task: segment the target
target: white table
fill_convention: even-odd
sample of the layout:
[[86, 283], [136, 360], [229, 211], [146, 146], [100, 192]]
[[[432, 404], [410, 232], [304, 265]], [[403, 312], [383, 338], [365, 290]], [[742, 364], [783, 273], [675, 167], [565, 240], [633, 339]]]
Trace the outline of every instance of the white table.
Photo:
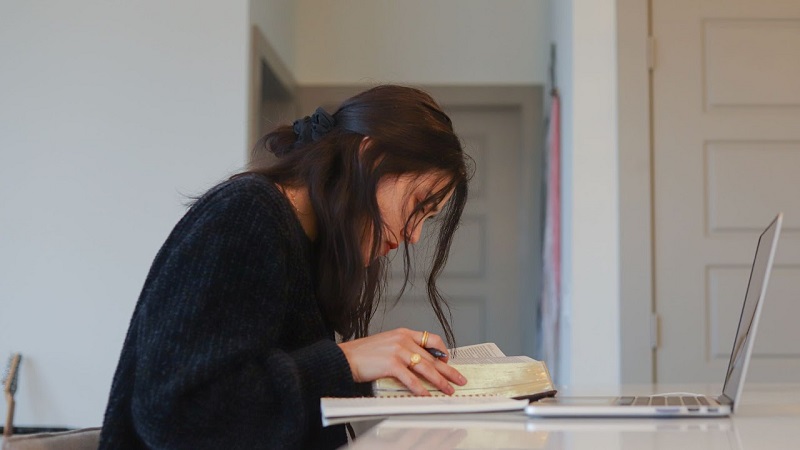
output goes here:
[[[800, 449], [800, 384], [748, 384], [735, 415], [728, 418], [704, 419], [696, 418], [676, 419], [536, 419], [527, 417], [522, 413], [407, 416], [392, 417], [379, 422], [373, 422], [374, 426], [358, 437], [348, 448], [359, 449], [437, 449], [460, 448], [597, 449], [730, 449], [738, 450], [755, 449]], [[627, 386], [615, 392], [602, 391], [603, 394], [619, 394], [632, 395], [684, 391], [710, 394], [721, 391], [720, 386], [708, 385], [696, 386]], [[573, 390], [569, 395], [590, 395], [600, 393], [598, 389]]]

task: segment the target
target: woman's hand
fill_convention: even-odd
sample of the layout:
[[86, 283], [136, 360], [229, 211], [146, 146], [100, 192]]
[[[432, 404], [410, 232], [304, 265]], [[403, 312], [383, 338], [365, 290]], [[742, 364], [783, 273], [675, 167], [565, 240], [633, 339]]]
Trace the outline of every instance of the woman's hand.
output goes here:
[[[423, 377], [438, 389], [449, 395], [454, 394], [454, 388], [449, 384], [452, 382], [460, 386], [464, 385], [467, 381], [457, 370], [446, 364], [447, 357], [444, 362], [434, 357], [420, 345], [424, 332], [401, 328], [338, 344], [344, 353], [350, 365], [354, 380], [358, 382], [367, 382], [386, 377], [394, 377], [407, 387], [416, 396], [430, 396], [418, 377]], [[441, 338], [429, 333], [426, 347], [439, 349], [447, 355], [447, 350]], [[419, 362], [415, 364], [411, 363], [414, 354], [419, 355]]]

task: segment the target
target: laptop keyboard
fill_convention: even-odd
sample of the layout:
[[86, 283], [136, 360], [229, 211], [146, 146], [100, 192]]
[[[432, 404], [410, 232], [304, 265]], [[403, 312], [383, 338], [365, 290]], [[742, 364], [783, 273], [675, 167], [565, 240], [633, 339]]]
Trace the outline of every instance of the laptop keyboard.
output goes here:
[[617, 404], [624, 406], [687, 406], [691, 407], [702, 406], [716, 406], [719, 404], [715, 400], [700, 396], [626, 396], [617, 398]]

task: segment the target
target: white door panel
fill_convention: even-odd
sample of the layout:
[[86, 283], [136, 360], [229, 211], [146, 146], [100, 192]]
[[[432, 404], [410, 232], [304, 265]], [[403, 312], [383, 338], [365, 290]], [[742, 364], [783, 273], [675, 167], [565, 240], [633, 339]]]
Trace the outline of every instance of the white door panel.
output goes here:
[[792, 320], [800, 313], [800, 116], [800, 2], [771, 0], [653, 0], [652, 18], [655, 47], [655, 67], [653, 71], [653, 143], [655, 302], [661, 321], [660, 343], [656, 358], [656, 377], [659, 382], [721, 382], [738, 320], [758, 235], [780, 209], [785, 213], [784, 227], [763, 313], [749, 380], [800, 380], [800, 330]]

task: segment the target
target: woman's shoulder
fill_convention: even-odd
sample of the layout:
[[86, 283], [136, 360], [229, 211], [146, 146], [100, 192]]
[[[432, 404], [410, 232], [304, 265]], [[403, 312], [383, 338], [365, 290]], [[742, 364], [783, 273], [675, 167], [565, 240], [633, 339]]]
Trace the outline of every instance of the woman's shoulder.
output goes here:
[[274, 183], [265, 176], [257, 174], [245, 173], [231, 178], [218, 184], [210, 189], [197, 200], [193, 207], [200, 207], [208, 205], [224, 206], [228, 207], [238, 205], [243, 206], [247, 204], [254, 205], [260, 204], [281, 210], [281, 206], [286, 202], [282, 194]]
[[244, 173], [235, 176], [218, 184], [207, 191], [200, 199], [211, 198], [236, 198], [246, 196], [262, 198], [267, 199], [280, 200], [281, 193], [276, 186], [270, 179], [263, 175], [252, 173]]
[[252, 220], [269, 221], [281, 228], [285, 228], [292, 213], [283, 194], [271, 180], [263, 175], [247, 173], [235, 176], [214, 186], [193, 203], [187, 215], [198, 217], [214, 217], [218, 219], [234, 216]]

